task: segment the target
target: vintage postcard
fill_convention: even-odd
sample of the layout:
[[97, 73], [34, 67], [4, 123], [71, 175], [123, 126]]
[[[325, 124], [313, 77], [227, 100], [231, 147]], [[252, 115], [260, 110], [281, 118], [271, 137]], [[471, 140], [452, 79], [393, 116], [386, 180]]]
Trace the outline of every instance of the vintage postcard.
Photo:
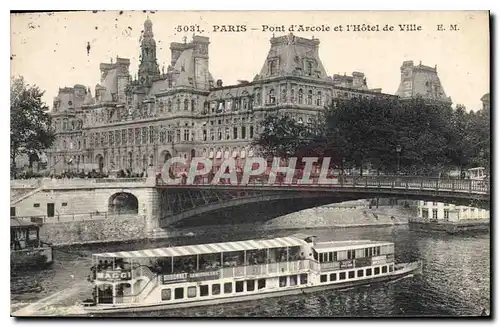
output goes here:
[[59, 12], [11, 13], [10, 201], [11, 315], [15, 317], [59, 316], [70, 317], [446, 317], [491, 316], [490, 168], [491, 163], [490, 98], [490, 16], [488, 11], [369, 11], [223, 11], [77, 11]]

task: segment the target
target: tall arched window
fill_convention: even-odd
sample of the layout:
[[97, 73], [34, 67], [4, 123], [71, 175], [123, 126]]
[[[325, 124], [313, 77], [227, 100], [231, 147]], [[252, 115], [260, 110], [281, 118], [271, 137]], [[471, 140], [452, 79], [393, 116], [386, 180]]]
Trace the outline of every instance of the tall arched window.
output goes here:
[[317, 94], [316, 105], [318, 106], [322, 106], [322, 92], [320, 91], [319, 90]]
[[191, 101], [191, 111], [195, 111], [195, 101], [193, 98]]
[[310, 90], [308, 92], [307, 104], [310, 105], [312, 105], [313, 101], [312, 103], [313, 92], [314, 91]]
[[275, 94], [274, 93], [274, 89], [270, 89], [269, 92], [269, 98], [268, 100], [270, 104], [275, 104], [276, 102]]
[[276, 60], [270, 60], [269, 65], [269, 74], [272, 75], [276, 74]]
[[303, 103], [303, 91], [304, 90], [300, 89], [298, 91], [298, 103], [301, 104]]
[[170, 112], [172, 111], [172, 101], [170, 100], [168, 100], [167, 105], [167, 111]]
[[184, 101], [184, 110], [187, 111], [189, 110], [189, 101], [190, 100], [186, 99]]
[[308, 62], [307, 65], [307, 75], [311, 76], [313, 71], [313, 64], [312, 62]]
[[177, 103], [176, 110], [179, 111], [180, 111], [181, 105], [181, 100], [179, 99], [177, 99]]
[[286, 88], [283, 88], [281, 94], [281, 101], [282, 103], [286, 103], [287, 102], [286, 95], [287, 97], [287, 93]]
[[295, 96], [295, 92], [293, 88], [291, 90], [291, 102], [294, 103], [296, 102]]

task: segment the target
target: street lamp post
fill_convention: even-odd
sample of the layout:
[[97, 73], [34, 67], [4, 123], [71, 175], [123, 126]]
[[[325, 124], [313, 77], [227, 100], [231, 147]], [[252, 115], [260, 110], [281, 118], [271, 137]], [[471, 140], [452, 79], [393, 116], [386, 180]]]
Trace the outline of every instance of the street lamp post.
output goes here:
[[397, 159], [397, 173], [399, 176], [400, 172], [400, 156], [402, 148], [401, 145], [398, 144], [396, 147]]

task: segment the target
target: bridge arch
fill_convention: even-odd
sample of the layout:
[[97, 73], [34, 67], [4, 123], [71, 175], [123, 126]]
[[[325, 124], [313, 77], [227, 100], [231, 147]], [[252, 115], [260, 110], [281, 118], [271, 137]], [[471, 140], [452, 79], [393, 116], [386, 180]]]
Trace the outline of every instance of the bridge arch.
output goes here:
[[139, 204], [138, 198], [134, 194], [127, 192], [119, 192], [110, 196], [108, 200], [108, 214], [138, 214]]

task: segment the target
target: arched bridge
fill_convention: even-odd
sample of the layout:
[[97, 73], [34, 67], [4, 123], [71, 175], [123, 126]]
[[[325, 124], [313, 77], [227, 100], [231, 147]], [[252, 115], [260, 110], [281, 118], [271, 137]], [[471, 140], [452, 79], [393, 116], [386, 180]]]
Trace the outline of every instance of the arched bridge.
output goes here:
[[181, 221], [199, 219], [202, 214], [204, 219], [211, 215], [219, 218], [219, 223], [226, 223], [241, 222], [240, 218], [244, 216], [253, 221], [263, 221], [293, 212], [322, 205], [360, 199], [396, 197], [417, 200], [441, 202], [484, 208], [489, 208], [490, 194], [488, 181], [447, 179], [406, 176], [358, 176], [339, 178], [334, 184], [319, 184], [317, 180], [313, 180], [312, 184], [300, 184], [295, 180], [288, 184], [278, 183], [269, 184], [266, 179], [255, 179], [246, 184], [231, 185], [229, 181], [212, 184], [208, 178], [199, 178], [192, 184], [170, 185], [158, 178], [156, 186], [160, 194], [160, 226], [165, 227]]

